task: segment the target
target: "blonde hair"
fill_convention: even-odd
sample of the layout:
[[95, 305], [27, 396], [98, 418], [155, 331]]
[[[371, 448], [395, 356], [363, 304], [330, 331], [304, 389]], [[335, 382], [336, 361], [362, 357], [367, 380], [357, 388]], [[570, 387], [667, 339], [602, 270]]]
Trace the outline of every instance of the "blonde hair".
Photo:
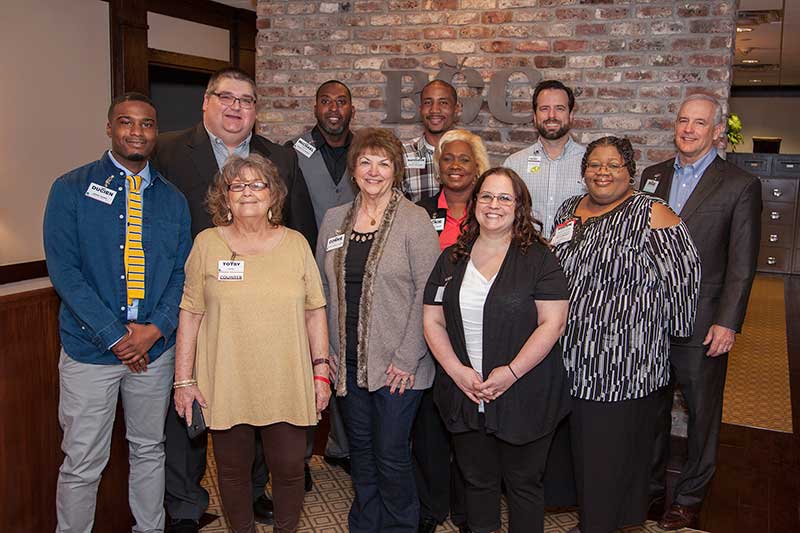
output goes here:
[[490, 166], [489, 158], [487, 150], [480, 136], [463, 129], [452, 129], [443, 134], [436, 147], [433, 159], [433, 163], [435, 175], [438, 180], [439, 172], [439, 161], [444, 146], [448, 143], [456, 141], [461, 141], [465, 142], [471, 147], [476, 165], [476, 176], [482, 175]]

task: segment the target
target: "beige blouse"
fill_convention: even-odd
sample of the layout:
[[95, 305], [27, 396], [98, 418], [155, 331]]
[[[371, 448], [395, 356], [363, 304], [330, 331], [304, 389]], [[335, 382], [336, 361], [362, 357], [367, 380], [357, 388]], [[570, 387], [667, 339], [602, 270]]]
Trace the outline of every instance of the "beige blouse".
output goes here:
[[219, 262], [232, 260], [232, 252], [222, 237], [219, 228], [209, 228], [197, 235], [185, 266], [186, 280], [180, 308], [203, 316], [198, 335], [195, 362], [195, 378], [209, 406], [203, 411], [206, 423], [210, 429], [228, 429], [237, 424], [260, 426], [281, 422], [302, 426], [315, 425], [317, 421], [311, 359], [304, 311], [323, 307], [325, 303], [319, 272], [307, 241], [299, 232], [286, 228], [279, 245], [267, 252], [251, 256], [237, 255], [235, 259], [244, 262], [244, 280], [218, 280]]

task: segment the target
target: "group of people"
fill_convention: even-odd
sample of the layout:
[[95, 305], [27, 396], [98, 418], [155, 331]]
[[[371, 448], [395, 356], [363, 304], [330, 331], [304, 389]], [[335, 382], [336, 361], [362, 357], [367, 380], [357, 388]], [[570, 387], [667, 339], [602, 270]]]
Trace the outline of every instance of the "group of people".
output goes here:
[[[421, 137], [405, 145], [387, 129], [349, 127], [355, 114], [349, 87], [337, 80], [326, 81], [316, 90], [314, 128], [282, 147], [254, 133], [256, 85], [246, 73], [230, 67], [211, 76], [203, 102], [203, 121], [188, 130], [158, 135], [156, 110], [146, 96], [129, 92], [111, 102], [107, 130], [112, 146], [99, 160], [67, 173], [53, 184], [44, 217], [45, 250], [52, 283], [62, 298], [59, 420], [65, 432], [57, 497], [58, 531], [91, 531], [96, 491], [108, 454], [117, 397], [121, 391], [130, 450], [130, 503], [138, 532], [196, 532], [209, 497], [199, 483], [206, 469], [207, 427], [214, 447], [222, 505], [232, 531], [253, 532], [256, 522], [274, 523], [276, 533], [297, 530], [305, 493], [314, 484], [308, 467], [315, 425], [326, 408], [331, 421], [324, 459], [350, 472], [355, 496], [347, 519], [350, 532], [432, 532], [449, 516], [462, 532], [499, 532], [501, 492], [506, 491], [511, 533], [543, 531], [545, 504], [577, 505], [582, 533], [608, 533], [658, 512], [664, 530], [692, 525], [714, 471], [727, 357], [744, 318], [760, 239], [760, 183], [718, 157], [714, 143], [723, 130], [723, 111], [713, 96], [693, 95], [680, 104], [675, 123], [676, 158], [644, 170], [638, 186], [634, 148], [627, 139], [607, 135], [583, 147], [570, 137], [575, 101], [572, 89], [553, 79], [538, 83], [531, 102], [539, 141], [493, 168], [481, 137], [456, 127], [460, 106], [455, 88], [440, 79], [426, 84], [420, 95]], [[673, 389], [682, 388], [690, 414], [688, 455], [667, 506], [664, 484]]]

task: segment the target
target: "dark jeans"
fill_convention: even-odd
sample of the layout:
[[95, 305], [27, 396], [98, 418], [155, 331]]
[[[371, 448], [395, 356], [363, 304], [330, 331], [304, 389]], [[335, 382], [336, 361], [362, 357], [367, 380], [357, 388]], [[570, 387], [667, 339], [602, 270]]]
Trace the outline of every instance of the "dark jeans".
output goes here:
[[415, 390], [407, 391], [402, 395], [389, 393], [389, 387], [383, 387], [372, 393], [356, 385], [356, 367], [348, 361], [347, 368], [347, 394], [340, 401], [350, 447], [351, 473], [355, 496], [349, 515], [349, 532], [354, 533], [415, 533], [418, 527], [419, 515], [419, 503], [415, 486], [410, 447], [410, 432], [420, 402], [422, 391]]
[[255, 531], [251, 492], [251, 470], [255, 453], [255, 432], [260, 434], [265, 458], [272, 474], [272, 490], [275, 507], [275, 532], [293, 532], [297, 529], [304, 498], [304, 481], [303, 464], [307, 428], [284, 423], [277, 423], [266, 426], [258, 427], [242, 424], [227, 430], [212, 430], [221, 500], [231, 529], [236, 532], [250, 533]]
[[544, 494], [543, 479], [547, 455], [553, 435], [552, 432], [532, 442], [521, 445], [510, 444], [484, 432], [483, 427], [481, 430], [454, 434], [453, 439], [457, 459], [464, 477], [467, 515], [467, 522], [471, 530], [477, 533], [486, 533], [501, 530], [500, 513], [501, 481], [505, 483], [509, 514], [509, 533], [535, 533], [544, 531]]

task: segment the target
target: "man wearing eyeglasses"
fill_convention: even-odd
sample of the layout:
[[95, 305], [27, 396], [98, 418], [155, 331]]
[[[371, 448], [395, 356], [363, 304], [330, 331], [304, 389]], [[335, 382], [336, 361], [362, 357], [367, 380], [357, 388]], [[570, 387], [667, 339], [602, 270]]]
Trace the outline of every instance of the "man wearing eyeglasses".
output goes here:
[[[317, 227], [309, 192], [294, 151], [274, 143], [253, 132], [256, 116], [256, 87], [252, 77], [240, 69], [231, 67], [220, 70], [210, 78], [202, 104], [203, 118], [199, 124], [186, 130], [162, 134], [158, 138], [153, 164], [184, 193], [188, 202], [192, 221], [191, 232], [193, 238], [201, 231], [212, 226], [211, 216], [205, 209], [206, 193], [215, 175], [231, 155], [246, 157], [252, 152], [259, 153], [274, 163], [287, 188], [283, 217], [287, 226], [302, 233], [314, 250], [317, 234]], [[173, 406], [168, 413], [166, 427], [166, 489], [165, 504], [171, 519], [171, 531], [175, 533], [193, 533], [199, 530], [199, 521], [208, 504], [208, 493], [199, 485], [205, 471], [207, 438], [203, 435], [193, 440], [188, 439], [185, 423], [177, 414]], [[262, 454], [257, 454], [254, 469], [254, 510], [257, 521], [272, 523], [272, 503], [263, 492], [268, 477]]]

